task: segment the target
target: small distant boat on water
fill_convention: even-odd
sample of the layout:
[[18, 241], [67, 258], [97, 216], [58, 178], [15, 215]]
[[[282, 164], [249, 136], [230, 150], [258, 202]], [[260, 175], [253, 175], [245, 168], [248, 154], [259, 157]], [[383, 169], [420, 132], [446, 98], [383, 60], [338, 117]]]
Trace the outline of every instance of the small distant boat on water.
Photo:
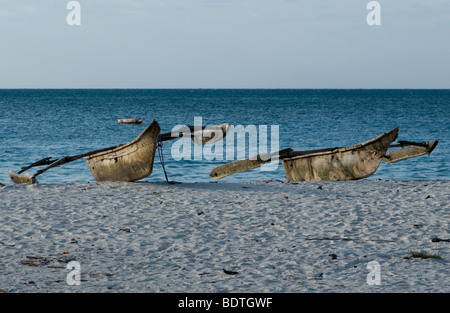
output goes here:
[[118, 123], [123, 124], [141, 124], [143, 122], [144, 118], [118, 118]]

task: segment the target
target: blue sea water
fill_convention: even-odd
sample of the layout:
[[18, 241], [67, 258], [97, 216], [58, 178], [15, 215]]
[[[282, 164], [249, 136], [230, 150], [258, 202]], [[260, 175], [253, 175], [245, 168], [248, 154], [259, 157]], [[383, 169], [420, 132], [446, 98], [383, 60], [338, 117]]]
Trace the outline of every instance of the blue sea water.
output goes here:
[[[450, 174], [450, 90], [310, 90], [184, 89], [171, 90], [93, 89], [84, 90], [74, 89], [17, 89], [13, 90], [0, 90], [0, 182], [9, 184], [8, 170], [17, 170], [45, 157], [59, 157], [78, 154], [131, 141], [154, 119], [160, 124], [162, 133], [170, 132], [175, 125], [193, 125], [195, 117], [201, 117], [204, 126], [226, 122], [232, 125], [267, 125], [270, 133], [271, 125], [279, 125], [279, 149], [291, 148], [297, 151], [351, 145], [371, 139], [396, 127], [400, 128], [398, 140], [418, 141], [439, 140], [439, 144], [432, 154], [391, 164], [381, 164], [377, 172], [368, 179], [417, 180], [450, 180]], [[171, 153], [172, 146], [176, 140], [164, 142], [163, 152], [166, 170], [169, 180], [181, 182], [203, 182], [214, 181], [208, 175], [213, 168], [231, 160], [173, 160]], [[52, 169], [37, 178], [40, 183], [90, 182], [95, 181], [84, 160], [80, 160]], [[236, 182], [266, 180], [285, 180], [281, 164], [273, 171], [263, 171], [256, 169], [227, 177], [219, 181]], [[156, 153], [153, 174], [142, 181], [161, 182], [166, 180], [158, 155]], [[117, 118], [130, 118], [143, 117], [145, 121], [140, 125], [125, 125], [117, 123]]]

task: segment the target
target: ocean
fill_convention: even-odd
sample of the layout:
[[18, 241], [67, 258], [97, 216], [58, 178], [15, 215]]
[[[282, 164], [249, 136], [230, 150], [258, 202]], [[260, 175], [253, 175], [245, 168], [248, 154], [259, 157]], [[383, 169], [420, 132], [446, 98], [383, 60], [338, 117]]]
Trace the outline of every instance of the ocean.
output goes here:
[[[439, 140], [439, 144], [430, 155], [406, 160], [392, 164], [381, 163], [377, 173], [366, 179], [375, 180], [450, 180], [450, 90], [390, 90], [276, 89], [66, 89], [9, 89], [0, 91], [0, 183], [11, 183], [8, 174], [11, 169], [15, 171], [45, 157], [58, 157], [75, 155], [128, 142], [134, 139], [154, 118], [161, 127], [161, 133], [170, 132], [176, 125], [191, 125], [200, 120], [203, 126], [227, 123], [234, 126], [253, 127], [258, 130], [258, 140], [264, 137], [262, 130], [267, 129], [267, 151], [289, 148], [297, 151], [354, 145], [368, 140], [399, 126], [399, 140], [418, 141]], [[169, 180], [179, 182], [207, 182], [214, 181], [208, 174], [217, 166], [235, 160], [239, 155], [226, 155], [212, 159], [194, 157], [194, 147], [192, 142], [192, 157], [179, 160], [174, 155], [173, 145], [183, 138], [164, 142], [163, 148], [164, 166]], [[37, 177], [40, 183], [53, 184], [95, 181], [84, 160], [82, 159], [52, 169]], [[274, 164], [269, 171], [263, 171], [259, 168], [223, 178], [219, 182], [237, 182], [285, 179], [282, 164]], [[153, 173], [141, 181], [156, 182], [165, 182], [165, 176], [160, 158], [156, 152]], [[117, 118], [144, 118], [143, 124], [119, 124]], [[248, 148], [245, 153], [250, 156], [253, 150]], [[263, 147], [263, 141], [257, 141], [258, 147]], [[33, 174], [38, 168], [27, 171]]]

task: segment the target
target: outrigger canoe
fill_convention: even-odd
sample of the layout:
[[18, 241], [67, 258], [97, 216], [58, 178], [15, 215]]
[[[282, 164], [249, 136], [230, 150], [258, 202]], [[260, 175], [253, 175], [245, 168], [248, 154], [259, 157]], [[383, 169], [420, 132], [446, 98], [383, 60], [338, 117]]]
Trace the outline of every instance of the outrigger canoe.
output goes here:
[[[214, 169], [210, 174], [211, 178], [219, 179], [240, 172], [256, 168], [267, 162], [274, 160], [281, 160], [287, 181], [327, 181], [356, 180], [368, 177], [375, 173], [381, 162], [391, 163], [431, 153], [439, 142], [436, 140], [422, 143], [399, 141], [399, 144], [391, 145], [398, 135], [398, 127], [390, 131], [368, 141], [356, 145], [339, 148], [331, 148], [296, 152], [291, 149], [286, 149], [269, 154], [258, 155], [247, 159], [235, 161], [220, 166]], [[409, 146], [411, 147], [398, 149], [386, 154], [389, 148], [400, 147]]]
[[[21, 169], [18, 173], [10, 170], [9, 175], [15, 184], [33, 184], [37, 182], [36, 177], [41, 174], [50, 169], [85, 157], [85, 159], [92, 174], [97, 181], [118, 181], [131, 182], [141, 179], [150, 175], [152, 171], [154, 158], [160, 133], [160, 127], [154, 119], [141, 133], [136, 139], [126, 144], [116, 146], [93, 151], [73, 156], [66, 156], [55, 160], [50, 157], [45, 158]], [[46, 165], [46, 167], [38, 171], [33, 175], [26, 174], [20, 175], [31, 168]]]
[[143, 122], [144, 118], [119, 118], [118, 121], [118, 123], [123, 124], [141, 124]]
[[[164, 141], [189, 135], [194, 143], [203, 145], [215, 143], [225, 137], [230, 127], [228, 124], [224, 123], [217, 126], [198, 127], [194, 126], [189, 126], [183, 127], [176, 131], [160, 134], [160, 127], [154, 119], [140, 134], [137, 138], [125, 144], [93, 151], [73, 156], [66, 156], [58, 159], [54, 159], [47, 157], [21, 169], [19, 172], [10, 171], [9, 175], [13, 182], [19, 184], [33, 184], [37, 182], [36, 177], [41, 174], [50, 169], [83, 158], [85, 159], [90, 170], [96, 181], [100, 182], [105, 181], [110, 181], [133, 182], [144, 178], [151, 175], [154, 161], [155, 154], [157, 149], [162, 147], [162, 142]], [[22, 173], [33, 167], [47, 166], [32, 175]]]

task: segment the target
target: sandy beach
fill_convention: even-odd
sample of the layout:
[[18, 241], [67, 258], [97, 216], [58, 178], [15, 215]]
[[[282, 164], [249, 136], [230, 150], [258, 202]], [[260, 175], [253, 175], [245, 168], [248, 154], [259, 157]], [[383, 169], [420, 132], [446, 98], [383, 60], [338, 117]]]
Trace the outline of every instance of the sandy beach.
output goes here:
[[[285, 183], [277, 181], [238, 183], [189, 183], [175, 184], [142, 182], [138, 183], [83, 183], [16, 185], [9, 182], [0, 187], [0, 291], [8, 293], [105, 292], [169, 293], [180, 292], [206, 293], [251, 292], [259, 293], [376, 292], [427, 293], [450, 292], [450, 231], [450, 181], [365, 181]], [[78, 262], [80, 273], [78, 284], [69, 284], [68, 277], [76, 278], [66, 266], [72, 261]], [[367, 264], [374, 261], [379, 263], [378, 284], [368, 282], [371, 271]], [[436, 258], [411, 257], [411, 251], [421, 251]]]

